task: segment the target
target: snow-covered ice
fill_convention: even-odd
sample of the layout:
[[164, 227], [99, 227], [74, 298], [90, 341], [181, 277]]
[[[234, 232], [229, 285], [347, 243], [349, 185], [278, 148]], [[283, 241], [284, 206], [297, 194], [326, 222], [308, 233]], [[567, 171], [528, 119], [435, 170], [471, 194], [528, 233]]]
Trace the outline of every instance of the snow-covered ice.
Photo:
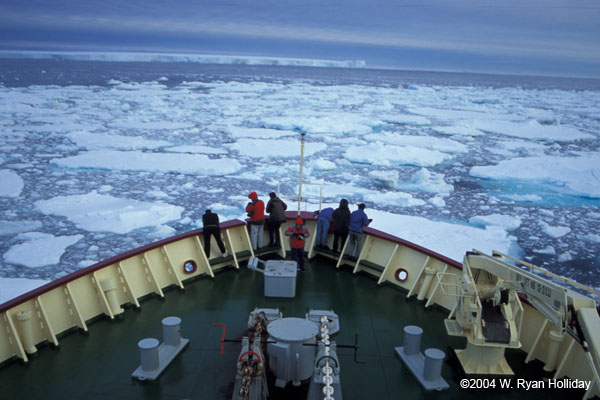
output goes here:
[[[83, 52], [68, 51], [54, 52], [32, 51], [1, 51], [0, 58], [58, 59], [64, 60], [83, 61], [126, 62], [163, 62], [167, 63], [182, 62], [205, 64], [228, 64], [300, 66], [346, 68], [363, 68], [367, 64], [362, 60], [342, 61], [315, 59], [304, 59], [277, 57], [261, 57], [203, 54], [146, 53], [110, 52]], [[169, 79], [166, 77], [160, 77], [161, 82]]]
[[31, 232], [26, 234], [20, 234], [17, 238], [25, 241], [21, 243], [13, 246], [2, 256], [5, 262], [32, 268], [36, 268], [56, 264], [58, 264], [66, 248], [83, 238], [83, 235], [57, 236], [39, 232]]
[[0, 277], [0, 305], [16, 297], [38, 288], [50, 282], [49, 280], [21, 278], [8, 278]]
[[488, 215], [482, 215], [471, 217], [469, 220], [469, 222], [476, 225], [484, 226], [497, 226], [502, 228], [508, 231], [513, 231], [520, 227], [521, 223], [521, 218], [515, 216], [496, 214], [492, 214]]
[[427, 167], [436, 165], [452, 157], [437, 150], [431, 150], [413, 146], [405, 146], [387, 145], [380, 142], [372, 142], [365, 146], [351, 146], [345, 151], [344, 158], [352, 162], [389, 167], [397, 167], [403, 165], [410, 165]]
[[516, 237], [510, 235], [503, 229], [497, 226], [487, 226], [485, 229], [441, 221], [435, 221], [418, 216], [398, 215], [381, 211], [365, 209], [368, 217], [373, 219], [371, 227], [378, 229], [413, 242], [447, 256], [457, 261], [461, 262], [466, 251], [476, 249], [491, 254], [492, 250], [497, 250], [509, 253], [516, 241]]
[[[297, 157], [299, 152], [298, 147], [298, 141], [290, 139], [286, 140], [277, 140], [255, 139], [242, 138], [227, 147], [238, 152], [241, 156], [263, 158]], [[309, 142], [305, 144], [305, 156], [308, 157], [318, 152], [325, 150], [326, 145], [322, 143]]]
[[505, 135], [535, 140], [556, 141], [572, 141], [582, 139], [595, 139], [595, 136], [582, 132], [575, 128], [568, 126], [542, 125], [536, 120], [531, 120], [523, 122], [500, 121], [486, 120], [480, 120], [473, 123], [476, 129], [483, 131], [488, 131]]
[[24, 182], [22, 178], [16, 173], [9, 170], [0, 170], [0, 197], [16, 197], [20, 196], [24, 186]]
[[182, 207], [159, 202], [143, 202], [138, 200], [124, 199], [98, 193], [94, 191], [83, 195], [58, 196], [48, 200], [39, 200], [35, 204], [40, 211], [46, 214], [53, 214], [66, 217], [82, 229], [90, 231], [105, 231], [123, 234], [142, 227], [155, 226], [179, 219], [184, 209]]
[[590, 153], [576, 157], [554, 156], [526, 157], [519, 157], [503, 160], [494, 165], [484, 166], [475, 166], [471, 168], [470, 175], [477, 177], [498, 180], [515, 180], [530, 181], [534, 183], [540, 183], [555, 191], [582, 196], [595, 197], [600, 197], [600, 153]]
[[559, 238], [566, 235], [571, 232], [571, 228], [570, 228], [566, 226], [552, 226], [544, 222], [539, 223], [542, 227], [542, 231], [549, 236], [553, 238]]
[[69, 157], [51, 159], [53, 163], [59, 166], [71, 168], [82, 168], [113, 169], [139, 171], [170, 172], [209, 175], [226, 175], [235, 173], [242, 168], [238, 160], [226, 158], [212, 159], [207, 156], [199, 154], [187, 154], [151, 153], [136, 151], [123, 151], [99, 150], [85, 152]]

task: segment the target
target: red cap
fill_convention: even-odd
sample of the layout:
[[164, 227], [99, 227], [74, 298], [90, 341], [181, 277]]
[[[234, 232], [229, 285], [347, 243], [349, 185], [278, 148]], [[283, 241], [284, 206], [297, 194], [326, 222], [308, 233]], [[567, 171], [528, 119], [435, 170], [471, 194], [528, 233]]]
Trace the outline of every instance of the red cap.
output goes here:
[[297, 224], [303, 225], [301, 224], [303, 224], [303, 220], [301, 218], [297, 218], [295, 222]]
[[252, 200], [256, 200], [258, 197], [257, 193], [255, 192], [251, 192], [248, 196], [248, 198]]

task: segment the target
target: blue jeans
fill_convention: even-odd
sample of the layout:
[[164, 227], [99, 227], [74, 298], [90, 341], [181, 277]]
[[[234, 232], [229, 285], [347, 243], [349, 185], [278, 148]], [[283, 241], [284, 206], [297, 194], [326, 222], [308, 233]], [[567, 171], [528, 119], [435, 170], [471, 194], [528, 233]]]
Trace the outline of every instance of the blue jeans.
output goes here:
[[[362, 244], [362, 233], [351, 231], [349, 231], [349, 250], [348, 255], [352, 256], [353, 254], [353, 250], [355, 250], [355, 254], [354, 257], [358, 258], [359, 255], [361, 250]], [[355, 242], [356, 244], [356, 248], [354, 248]]]
[[317, 245], [321, 244], [319, 245], [327, 246], [327, 241], [328, 233], [330, 225], [330, 221], [326, 218], [318, 218], [317, 223], [317, 234], [316, 239]]

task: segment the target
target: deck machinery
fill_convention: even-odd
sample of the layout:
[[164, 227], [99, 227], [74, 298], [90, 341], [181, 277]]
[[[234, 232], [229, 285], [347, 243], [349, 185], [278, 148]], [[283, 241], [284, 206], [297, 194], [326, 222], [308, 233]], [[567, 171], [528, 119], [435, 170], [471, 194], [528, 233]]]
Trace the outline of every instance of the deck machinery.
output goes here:
[[275, 376], [275, 386], [283, 388], [290, 382], [294, 386], [300, 386], [302, 382], [311, 379], [307, 399], [342, 400], [339, 359], [336, 352], [336, 342], [330, 341], [330, 336], [339, 331], [339, 317], [332, 311], [311, 309], [304, 318], [283, 318], [283, 314], [277, 309], [256, 308], [249, 316], [248, 325], [250, 335], [242, 338], [242, 346], [238, 360], [234, 390], [232, 400], [266, 400], [269, 395], [266, 377], [267, 367]]
[[457, 356], [466, 374], [492, 375], [514, 375], [504, 356], [505, 348], [521, 348], [520, 338], [524, 315], [522, 301], [526, 301], [543, 314], [554, 327], [547, 333], [549, 356], [544, 369], [548, 371], [554, 371], [559, 347], [569, 329], [569, 325], [576, 322], [575, 310], [588, 307], [595, 308], [594, 301], [547, 279], [523, 267], [508, 262], [512, 257], [499, 253], [490, 256], [475, 250], [466, 254], [463, 262], [462, 273], [453, 284], [441, 282], [443, 290], [449, 294], [453, 293], [458, 297], [455, 307], [445, 321], [446, 329], [449, 335], [467, 337], [466, 349], [456, 351]]

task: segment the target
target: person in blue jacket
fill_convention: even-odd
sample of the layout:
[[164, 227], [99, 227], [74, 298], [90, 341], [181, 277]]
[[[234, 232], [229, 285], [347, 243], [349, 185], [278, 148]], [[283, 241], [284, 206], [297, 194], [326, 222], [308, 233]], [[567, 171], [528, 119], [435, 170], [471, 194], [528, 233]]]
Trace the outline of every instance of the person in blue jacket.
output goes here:
[[[361, 250], [362, 244], [362, 237], [363, 227], [368, 226], [372, 220], [368, 218], [364, 210], [366, 207], [364, 203], [360, 203], [356, 211], [352, 212], [350, 216], [349, 231], [349, 251], [348, 253], [350, 260], [355, 261], [357, 260]], [[352, 254], [354, 249], [354, 255]]]
[[317, 226], [316, 243], [317, 241], [316, 247], [322, 249], [329, 250], [327, 243], [327, 239], [330, 226], [333, 218], [334, 208], [329, 207], [319, 211], [315, 211], [314, 213], [317, 220]]

